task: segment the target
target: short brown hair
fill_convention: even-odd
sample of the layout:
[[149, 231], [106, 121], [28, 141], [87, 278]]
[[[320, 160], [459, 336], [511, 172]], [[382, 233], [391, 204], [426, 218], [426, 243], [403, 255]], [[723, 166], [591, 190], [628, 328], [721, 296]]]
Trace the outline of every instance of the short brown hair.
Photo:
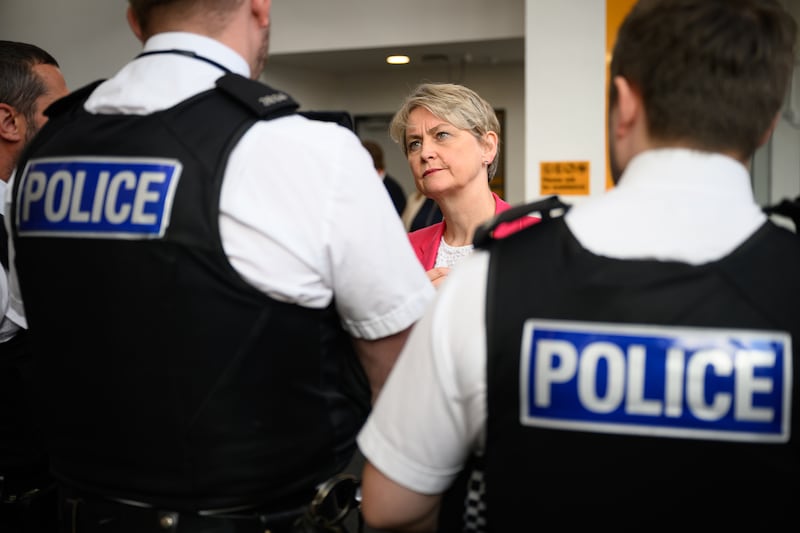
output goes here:
[[216, 18], [223, 17], [234, 8], [238, 6], [243, 0], [128, 0], [134, 16], [141, 27], [144, 35], [152, 35], [154, 19], [167, 9], [175, 9], [180, 16], [199, 10], [206, 12], [209, 16], [209, 20]]
[[[793, 67], [796, 23], [776, 0], [640, 0], [625, 19], [619, 30], [610, 68], [611, 79], [617, 76], [624, 77], [643, 100], [649, 134], [655, 141], [670, 142], [681, 141], [699, 149], [720, 152], [733, 151], [744, 158], [752, 155], [780, 109], [785, 97]], [[609, 95], [610, 107], [616, 103], [617, 94], [612, 82]]]

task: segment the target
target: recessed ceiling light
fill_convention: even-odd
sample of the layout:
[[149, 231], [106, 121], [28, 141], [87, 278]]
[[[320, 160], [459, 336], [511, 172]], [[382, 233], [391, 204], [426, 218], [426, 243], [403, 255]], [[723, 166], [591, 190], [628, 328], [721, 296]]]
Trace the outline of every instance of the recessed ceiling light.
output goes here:
[[386, 63], [396, 65], [407, 64], [410, 62], [410, 58], [405, 55], [391, 55], [386, 58]]

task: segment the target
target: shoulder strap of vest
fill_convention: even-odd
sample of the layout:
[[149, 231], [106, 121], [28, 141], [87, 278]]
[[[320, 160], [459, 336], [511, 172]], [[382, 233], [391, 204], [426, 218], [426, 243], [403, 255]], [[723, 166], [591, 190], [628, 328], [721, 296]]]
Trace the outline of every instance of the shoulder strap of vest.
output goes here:
[[246, 78], [240, 75], [230, 73], [219, 78], [216, 82], [217, 88], [237, 101], [253, 112], [256, 116], [263, 119], [276, 118], [295, 113], [299, 105], [292, 97], [261, 82]]
[[106, 80], [100, 79], [82, 87], [57, 100], [44, 111], [44, 114], [50, 118], [66, 113], [77, 106], [82, 104], [101, 83]]
[[763, 212], [768, 215], [778, 215], [790, 218], [795, 226], [795, 233], [800, 235], [800, 195], [796, 198], [792, 199], [785, 198], [779, 203], [767, 206], [763, 208]]
[[237, 74], [230, 73], [223, 76], [216, 81], [216, 85], [220, 90], [248, 108], [258, 117], [262, 119], [269, 119], [297, 113], [309, 119], [336, 123], [350, 130], [355, 131], [353, 118], [348, 111], [321, 111], [317, 110], [305, 111], [298, 111], [299, 105], [292, 97], [261, 82], [249, 79]]
[[529, 215], [537, 215], [543, 222], [563, 215], [571, 206], [563, 202], [556, 196], [549, 196], [549, 197], [513, 207], [503, 212], [498, 214], [477, 228], [473, 239], [473, 243], [476, 248], [486, 248], [494, 239], [494, 231], [500, 225], [520, 218]]

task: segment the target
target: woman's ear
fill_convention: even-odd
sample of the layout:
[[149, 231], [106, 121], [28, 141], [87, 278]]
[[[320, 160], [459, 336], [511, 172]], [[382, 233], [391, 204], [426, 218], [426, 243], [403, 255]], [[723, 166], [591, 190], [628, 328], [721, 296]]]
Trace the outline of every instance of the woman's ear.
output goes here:
[[496, 132], [490, 131], [483, 135], [484, 155], [484, 159], [490, 163], [493, 161], [497, 154], [498, 148], [499, 138]]

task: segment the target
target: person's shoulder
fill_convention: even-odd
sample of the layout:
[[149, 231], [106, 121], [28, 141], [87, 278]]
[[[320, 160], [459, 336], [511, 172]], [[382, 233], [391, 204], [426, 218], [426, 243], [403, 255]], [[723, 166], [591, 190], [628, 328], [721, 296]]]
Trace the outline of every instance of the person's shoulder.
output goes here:
[[300, 110], [298, 114], [312, 120], [337, 124], [351, 131], [355, 131], [354, 122], [352, 117], [349, 112], [343, 111], [320, 111], [316, 110], [304, 111]]
[[329, 111], [306, 111], [300, 110], [291, 116], [292, 123], [296, 128], [322, 135], [337, 137], [351, 141], [355, 139], [360, 146], [361, 142], [354, 132], [352, 119], [349, 114], [345, 112]]
[[334, 121], [322, 120], [308, 117], [301, 113], [293, 113], [265, 123], [276, 122], [280, 122], [283, 127], [290, 126], [299, 130], [321, 132], [333, 134], [353, 136], [355, 135], [352, 130]]
[[279, 140], [281, 144], [296, 147], [330, 156], [342, 153], [349, 153], [353, 150], [361, 149], [360, 141], [353, 131], [335, 122], [311, 119], [299, 114], [292, 114], [280, 118], [260, 122], [254, 125], [251, 131], [257, 136], [267, 136], [273, 140]]

